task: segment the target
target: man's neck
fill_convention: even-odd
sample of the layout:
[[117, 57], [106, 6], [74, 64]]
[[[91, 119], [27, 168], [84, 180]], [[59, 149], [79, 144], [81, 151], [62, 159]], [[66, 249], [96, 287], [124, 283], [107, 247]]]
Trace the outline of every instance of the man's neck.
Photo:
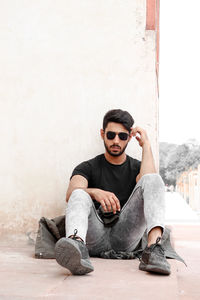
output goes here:
[[119, 156], [113, 156], [108, 153], [108, 152], [104, 152], [106, 153], [104, 154], [107, 161], [112, 164], [118, 165], [123, 164], [126, 160], [126, 155], [127, 154], [123, 153]]

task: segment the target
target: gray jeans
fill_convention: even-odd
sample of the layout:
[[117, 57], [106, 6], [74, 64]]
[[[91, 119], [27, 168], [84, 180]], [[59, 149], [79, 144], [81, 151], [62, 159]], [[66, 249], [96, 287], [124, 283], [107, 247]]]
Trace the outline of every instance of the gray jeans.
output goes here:
[[82, 238], [86, 243], [91, 256], [98, 256], [103, 251], [107, 251], [113, 249], [116, 251], [131, 251], [135, 249], [143, 235], [145, 230], [149, 233], [152, 228], [159, 226], [164, 229], [165, 206], [164, 191], [164, 184], [159, 174], [146, 174], [139, 180], [127, 202], [122, 208], [118, 222], [111, 227], [105, 227], [101, 219], [98, 214], [90, 195], [81, 189], [74, 190], [69, 199], [66, 210], [66, 235], [67, 237], [74, 234], [74, 229], [78, 230], [78, 236]]

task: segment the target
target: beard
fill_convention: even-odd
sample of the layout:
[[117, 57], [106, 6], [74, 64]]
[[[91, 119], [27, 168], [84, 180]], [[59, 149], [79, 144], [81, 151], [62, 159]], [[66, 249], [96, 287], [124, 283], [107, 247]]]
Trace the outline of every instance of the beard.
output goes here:
[[[108, 147], [105, 142], [104, 140], [104, 145], [106, 149], [106, 150], [111, 156], [116, 157], [117, 157], [124, 153], [125, 150], [128, 144], [128, 142], [122, 149], [121, 147], [114, 144], [113, 145], [109, 147]], [[120, 151], [118, 152], [116, 152], [112, 151], [112, 146], [113, 146], [118, 147]]]

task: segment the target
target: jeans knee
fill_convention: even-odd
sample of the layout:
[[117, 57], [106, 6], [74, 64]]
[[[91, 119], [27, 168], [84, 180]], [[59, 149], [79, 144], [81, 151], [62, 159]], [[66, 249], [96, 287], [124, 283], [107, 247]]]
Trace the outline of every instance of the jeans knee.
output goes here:
[[90, 203], [91, 204], [93, 202], [89, 194], [85, 191], [82, 189], [78, 188], [74, 190], [73, 191], [69, 199], [69, 201], [84, 201], [84, 202], [86, 201]]
[[143, 175], [141, 179], [140, 180], [144, 182], [149, 182], [153, 185], [159, 186], [164, 188], [164, 183], [161, 176], [160, 175], [156, 173], [151, 173], [153, 174], [147, 174]]
[[77, 208], [82, 211], [86, 211], [88, 215], [89, 215], [91, 208], [93, 204], [93, 202], [89, 194], [82, 189], [75, 189], [72, 193], [67, 204], [66, 209], [66, 214], [70, 212], [68, 211], [74, 211], [75, 213]]
[[80, 196], [83, 195], [90, 195], [82, 189], [80, 188], [76, 188], [78, 189], [74, 189], [71, 194], [71, 196], [74, 195]]

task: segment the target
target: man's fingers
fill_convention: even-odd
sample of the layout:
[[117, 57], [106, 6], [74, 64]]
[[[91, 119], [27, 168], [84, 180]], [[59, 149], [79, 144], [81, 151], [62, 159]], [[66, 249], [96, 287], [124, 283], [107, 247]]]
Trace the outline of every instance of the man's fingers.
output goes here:
[[101, 202], [100, 203], [104, 211], [107, 212], [107, 206], [104, 201], [105, 200], [101, 200]]
[[138, 135], [137, 134], [141, 135], [146, 134], [146, 132], [143, 128], [136, 126], [138, 127], [133, 128], [133, 131], [134, 135]]
[[117, 207], [115, 201], [111, 195], [110, 200], [109, 198], [112, 208], [114, 215], [116, 213]]
[[108, 211], [112, 211], [112, 204], [109, 198], [107, 200], [106, 198], [106, 203], [107, 209]]
[[132, 132], [133, 136], [135, 136], [137, 132], [136, 128], [133, 128]]
[[141, 139], [141, 137], [137, 136], [136, 137], [137, 141], [140, 141]]
[[109, 192], [105, 192], [107, 193], [103, 195], [105, 196], [101, 198], [104, 198], [99, 201], [102, 207], [105, 212], [109, 211], [113, 211], [114, 215], [118, 209], [119, 212], [120, 210], [120, 203], [119, 199], [115, 196], [115, 194]]
[[120, 202], [118, 198], [114, 195], [114, 197], [113, 195], [114, 199], [116, 206], [116, 208], [119, 212], [121, 208], [120, 206]]

